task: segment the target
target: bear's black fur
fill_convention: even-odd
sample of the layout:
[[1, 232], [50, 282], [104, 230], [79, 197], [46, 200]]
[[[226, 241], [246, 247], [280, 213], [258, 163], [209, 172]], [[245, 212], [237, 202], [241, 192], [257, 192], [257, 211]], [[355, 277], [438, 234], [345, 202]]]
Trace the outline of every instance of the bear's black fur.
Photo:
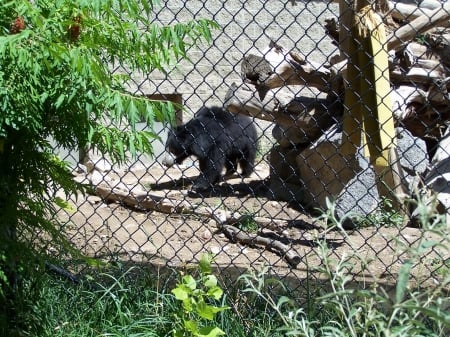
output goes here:
[[231, 113], [219, 107], [204, 107], [198, 111], [190, 121], [185, 124], [170, 130], [166, 144], [166, 150], [176, 158], [163, 162], [168, 166], [182, 163], [188, 156], [194, 155], [199, 161], [201, 174], [194, 184], [193, 189], [197, 191], [205, 190], [211, 187], [220, 180], [222, 169], [226, 168], [226, 176], [235, 173], [239, 162], [243, 177], [248, 176], [254, 171], [254, 163], [257, 150], [257, 134], [255, 126], [251, 118], [247, 116]]

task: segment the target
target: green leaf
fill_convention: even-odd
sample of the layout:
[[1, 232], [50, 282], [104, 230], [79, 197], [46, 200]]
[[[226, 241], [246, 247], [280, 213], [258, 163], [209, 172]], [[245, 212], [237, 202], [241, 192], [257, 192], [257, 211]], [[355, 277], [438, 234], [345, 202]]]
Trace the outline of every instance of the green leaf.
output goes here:
[[406, 261], [400, 268], [397, 282], [396, 287], [396, 293], [395, 300], [397, 304], [401, 303], [404, 299], [409, 282], [410, 274], [413, 265], [412, 261]]
[[65, 99], [65, 94], [63, 94], [59, 96], [55, 103], [55, 108], [58, 109], [60, 108], [63, 103]]
[[212, 337], [221, 336], [225, 335], [225, 332], [219, 328], [218, 327], [210, 326], [206, 326], [199, 329], [197, 336], [202, 337]]
[[427, 317], [434, 319], [434, 320], [443, 324], [448, 328], [450, 328], [450, 314], [449, 314], [438, 308], [428, 308], [420, 306], [412, 305], [402, 305], [402, 307], [411, 310], [411, 309], [420, 312]]
[[74, 212], [75, 210], [75, 209], [68, 201], [64, 200], [63, 199], [59, 197], [55, 197], [54, 199], [54, 203], [63, 209], [70, 212]]
[[203, 254], [199, 262], [199, 266], [201, 273], [205, 274], [209, 274], [212, 272], [211, 263], [213, 259], [211, 254]]
[[217, 279], [215, 275], [206, 275], [203, 280], [205, 287], [209, 288], [216, 287], [218, 282], [217, 283]]
[[229, 309], [230, 308], [226, 306], [218, 307], [206, 304], [204, 301], [200, 301], [197, 305], [195, 309], [196, 309], [196, 313], [202, 318], [209, 320], [213, 320], [216, 313], [217, 314], [218, 313]]
[[184, 330], [182, 329], [175, 329], [177, 330], [173, 330], [173, 336], [176, 337], [183, 337], [184, 335]]
[[213, 319], [215, 314], [217, 311], [213, 310], [215, 309], [215, 307], [208, 305], [203, 301], [202, 301], [198, 303], [196, 307], [196, 312], [200, 317], [208, 320], [212, 320]]
[[184, 325], [185, 329], [195, 335], [196, 335], [198, 331], [198, 327], [197, 322], [196, 322], [192, 320], [186, 320], [185, 322], [184, 320]]
[[189, 289], [194, 290], [197, 288], [197, 283], [195, 279], [190, 275], [184, 275], [182, 279], [183, 284], [189, 288]]
[[214, 287], [212, 287], [208, 290], [207, 295], [211, 298], [215, 299], [216, 300], [220, 300], [223, 294], [223, 291], [220, 287], [216, 286]]
[[177, 300], [179, 300], [183, 301], [189, 298], [189, 292], [186, 291], [186, 290], [179, 286], [180, 287], [175, 288], [171, 291], [174, 295]]

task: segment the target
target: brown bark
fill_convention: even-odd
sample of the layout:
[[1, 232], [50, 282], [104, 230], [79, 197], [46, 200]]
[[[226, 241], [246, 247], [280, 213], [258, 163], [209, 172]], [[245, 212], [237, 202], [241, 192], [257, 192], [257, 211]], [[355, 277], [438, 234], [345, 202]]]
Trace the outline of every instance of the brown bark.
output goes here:
[[450, 3], [445, 3], [442, 8], [433, 11], [428, 15], [424, 15], [420, 16], [409, 23], [396, 30], [395, 32], [391, 33], [387, 40], [388, 50], [397, 50], [420, 34], [421, 34], [433, 28], [438, 26], [443, 27], [450, 27]]
[[244, 57], [242, 68], [242, 76], [250, 82], [260, 87], [274, 88], [281, 87], [288, 85], [306, 85], [314, 87], [324, 92], [328, 92], [330, 87], [330, 79], [331, 73], [327, 68], [314, 62], [307, 61], [301, 57], [298, 53], [292, 52], [286, 52], [280, 47], [272, 43], [268, 50], [263, 53], [264, 56], [251, 55]]
[[232, 242], [237, 242], [251, 246], [262, 246], [272, 251], [274, 251], [280, 255], [294, 268], [301, 262], [301, 258], [290, 246], [286, 245], [279, 241], [268, 237], [264, 237], [260, 235], [256, 234], [250, 233], [245, 232], [232, 225], [225, 224], [220, 227], [225, 234]]
[[342, 114], [342, 105], [337, 102], [320, 99], [304, 97], [295, 97], [294, 93], [289, 99], [282, 99], [287, 103], [283, 103], [276, 97], [280, 94], [276, 91], [270, 90], [266, 93], [264, 100], [260, 100], [257, 95], [254, 88], [246, 84], [239, 86], [233, 85], [227, 93], [225, 100], [225, 106], [227, 110], [234, 113], [238, 113], [276, 123], [282, 126], [299, 128], [308, 133], [311, 139], [315, 139], [324, 130], [333, 124]]

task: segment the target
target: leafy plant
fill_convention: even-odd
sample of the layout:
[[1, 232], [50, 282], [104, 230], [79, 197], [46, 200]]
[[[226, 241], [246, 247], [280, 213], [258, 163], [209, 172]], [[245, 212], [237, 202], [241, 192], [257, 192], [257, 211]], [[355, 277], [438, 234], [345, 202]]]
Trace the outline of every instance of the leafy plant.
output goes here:
[[245, 215], [243, 215], [235, 225], [237, 227], [243, 231], [251, 233], [255, 233], [259, 230], [259, 226], [257, 222], [255, 220], [253, 215], [249, 214]]
[[206, 322], [212, 322], [216, 314], [230, 308], [224, 305], [217, 305], [213, 304], [222, 298], [223, 291], [218, 284], [217, 279], [211, 272], [211, 264], [212, 258], [208, 255], [203, 255], [199, 263], [199, 278], [195, 279], [192, 275], [184, 275], [172, 292], [176, 299], [181, 302], [181, 307], [179, 311], [175, 316], [175, 323], [176, 327], [173, 333], [175, 337], [191, 336], [202, 337], [214, 337], [226, 334], [218, 327]]
[[[138, 71], [148, 76], [156, 70], [164, 72], [175, 66], [180, 59], [187, 58], [189, 49], [203, 41], [211, 41], [211, 30], [218, 26], [210, 20], [200, 20], [164, 26], [152, 15], [156, 1], [138, 0], [5, 0], [0, 7], [0, 254], [5, 257], [0, 260], [1, 279], [0, 287], [12, 290], [5, 296], [12, 301], [17, 271], [23, 266], [37, 263], [36, 257], [45, 250], [45, 245], [50, 244], [69, 254], [78, 253], [62, 236], [57, 225], [51, 221], [61, 200], [56, 198], [57, 191], [70, 195], [85, 191], [86, 187], [74, 181], [66, 163], [54, 155], [51, 139], [59, 146], [71, 149], [94, 147], [117, 162], [122, 162], [142, 152], [152, 154], [152, 143], [157, 136], [151, 129], [155, 121], [173, 121], [174, 109], [170, 103], [154, 101], [128, 93], [127, 86]], [[145, 120], [151, 131], [139, 131], [136, 124]], [[127, 69], [127, 73], [112, 72], [117, 68]]]
[[385, 197], [382, 197], [379, 207], [368, 215], [364, 217], [357, 217], [355, 222], [359, 228], [372, 226], [379, 227], [391, 227], [402, 228], [404, 221], [404, 216], [397, 211], [393, 206], [393, 201]]
[[[435, 284], [423, 284], [430, 276], [416, 274], [424, 260], [424, 256], [441, 251], [441, 258], [450, 254], [450, 241], [445, 217], [429, 212], [433, 207], [429, 200], [419, 200], [417, 209], [422, 228], [424, 232], [418, 243], [412, 246], [402, 246], [400, 242], [399, 256], [408, 256], [401, 266], [393, 295], [388, 293], [376, 281], [368, 287], [353, 284], [355, 272], [370, 274], [369, 262], [363, 258], [359, 252], [350, 250], [338, 258], [334, 258], [326, 242], [320, 238], [316, 239], [317, 255], [321, 262], [314, 272], [320, 272], [327, 281], [327, 288], [322, 290], [319, 296], [310, 293], [307, 310], [287, 297], [264, 291], [267, 269], [258, 274], [252, 273], [241, 276], [245, 283], [245, 292], [258, 295], [279, 317], [281, 323], [276, 331], [295, 336], [360, 336], [373, 337], [396, 336], [400, 337], [423, 336], [448, 336], [450, 324], [448, 289], [450, 282], [450, 276], [447, 272], [440, 274], [440, 279]], [[335, 219], [333, 209], [334, 205], [330, 204], [331, 210], [322, 216], [335, 229], [339, 229], [350, 243], [351, 239], [345, 232], [341, 223], [346, 219]], [[445, 269], [445, 260], [441, 259], [440, 267]], [[416, 281], [413, 283], [413, 270]]]

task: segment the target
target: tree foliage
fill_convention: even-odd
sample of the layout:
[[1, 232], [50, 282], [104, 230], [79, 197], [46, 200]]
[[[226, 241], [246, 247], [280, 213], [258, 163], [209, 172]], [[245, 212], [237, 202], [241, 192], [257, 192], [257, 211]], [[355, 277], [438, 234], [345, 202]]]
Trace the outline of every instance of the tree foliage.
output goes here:
[[[73, 181], [67, 166], [54, 153], [49, 139], [68, 149], [94, 146], [102, 153], [107, 154], [117, 162], [125, 162], [127, 153], [134, 155], [140, 152], [152, 153], [152, 142], [157, 136], [151, 131], [137, 131], [137, 122], [146, 121], [150, 128], [155, 121], [172, 121], [174, 108], [170, 103], [153, 101], [130, 94], [126, 89], [132, 75], [140, 72], [146, 75], [156, 70], [165, 71], [176, 65], [180, 59], [187, 59], [189, 48], [211, 40], [211, 31], [217, 24], [204, 19], [163, 26], [154, 14], [155, 1], [138, 0], [3, 0], [0, 9], [0, 258], [0, 285], [4, 273], [26, 253], [17, 243], [16, 234], [29, 239], [25, 247], [33, 247], [32, 239], [36, 229], [43, 230], [51, 240], [61, 240], [57, 226], [50, 221], [60, 200], [55, 197], [58, 190], [75, 193], [84, 187]], [[122, 66], [127, 72], [115, 73], [111, 70]]]

